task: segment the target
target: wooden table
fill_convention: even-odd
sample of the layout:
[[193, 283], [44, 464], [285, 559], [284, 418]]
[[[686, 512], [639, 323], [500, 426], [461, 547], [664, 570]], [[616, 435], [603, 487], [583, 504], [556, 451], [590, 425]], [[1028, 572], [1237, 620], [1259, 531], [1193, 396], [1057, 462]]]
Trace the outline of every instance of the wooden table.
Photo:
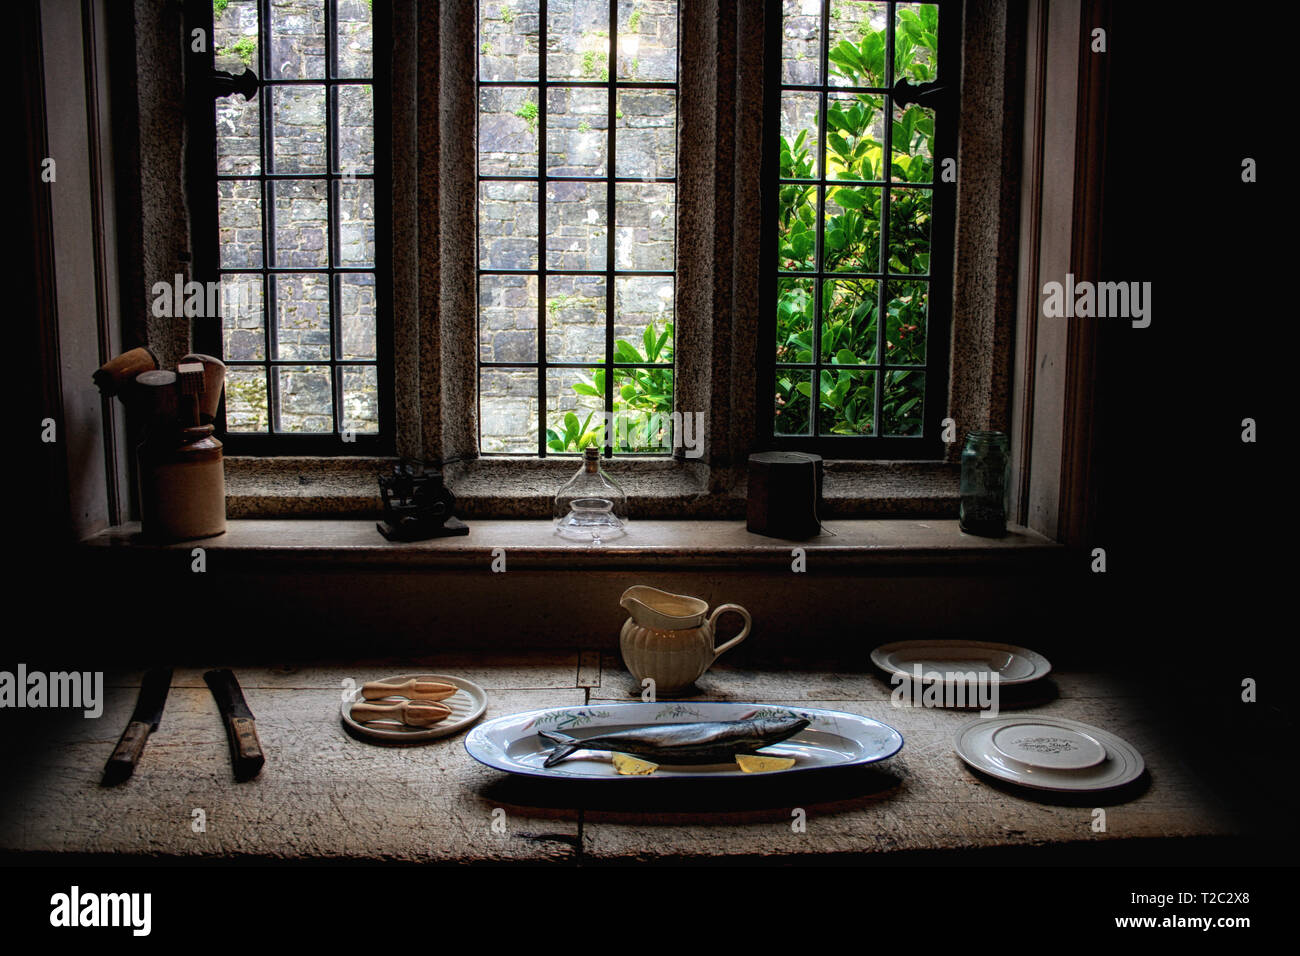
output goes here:
[[[596, 787], [512, 779], [469, 758], [461, 735], [419, 746], [391, 747], [362, 742], [345, 733], [338, 718], [342, 685], [418, 669], [459, 674], [483, 684], [490, 696], [488, 717], [537, 708], [635, 700], [640, 691], [616, 658], [592, 650], [505, 657], [440, 656], [415, 667], [410, 663], [237, 669], [267, 754], [267, 766], [255, 782], [234, 783], [225, 736], [200, 669], [177, 669], [162, 722], [132, 780], [112, 789], [99, 787], [100, 772], [134, 705], [140, 673], [106, 674], [105, 707], [99, 720], [63, 712], [10, 712], [27, 723], [29, 751], [9, 737], [0, 821], [0, 853], [22, 860], [91, 855], [180, 858], [586, 863], [728, 859], [887, 861], [956, 854], [965, 860], [1021, 848], [1045, 860], [1051, 851], [1094, 854], [1086, 844], [1183, 845], [1187, 838], [1233, 838], [1238, 826], [1172, 754], [1169, 732], [1133, 692], [1100, 675], [1056, 673], [1019, 704], [1042, 713], [1095, 723], [1131, 741], [1147, 759], [1148, 778], [1122, 792], [1071, 797], [1038, 796], [996, 783], [967, 769], [952, 751], [952, 733], [971, 713], [892, 706], [890, 684], [872, 671], [715, 669], [701, 681], [699, 699], [748, 700], [836, 709], [872, 716], [896, 727], [906, 739], [902, 753], [874, 767], [807, 781], [749, 780], [683, 790], [675, 785]], [[1105, 831], [1096, 829], [1098, 808], [1105, 811]], [[1003, 711], [1017, 704], [1004, 690]]]

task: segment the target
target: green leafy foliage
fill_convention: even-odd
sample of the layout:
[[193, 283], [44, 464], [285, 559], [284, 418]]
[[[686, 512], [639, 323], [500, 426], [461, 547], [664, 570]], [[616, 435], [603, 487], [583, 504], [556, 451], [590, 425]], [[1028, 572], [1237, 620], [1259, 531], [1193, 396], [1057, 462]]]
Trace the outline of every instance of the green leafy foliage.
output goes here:
[[[887, 366], [925, 364], [929, 283], [910, 281], [905, 277], [929, 275], [932, 189], [894, 186], [890, 189], [888, 248], [881, 250], [882, 187], [858, 184], [887, 178], [895, 184], [932, 184], [934, 179], [934, 115], [916, 104], [885, 118], [883, 94], [832, 92], [827, 99], [825, 159], [826, 188], [821, 255], [823, 272], [848, 272], [847, 278], [822, 281], [820, 362], [834, 366], [818, 372], [817, 393], [822, 431], [834, 434], [919, 435], [923, 424], [924, 372]], [[778, 234], [780, 269], [785, 273], [817, 269], [817, 188], [787, 182], [780, 187]], [[778, 280], [776, 362], [802, 364], [813, 362], [814, 281], [785, 275]], [[914, 9], [899, 7], [893, 75], [918, 83], [936, 79], [938, 10], [933, 4]], [[881, 87], [885, 82], [886, 30], [860, 23], [857, 42], [843, 38], [828, 50], [831, 72], [840, 86]], [[774, 398], [777, 434], [807, 434], [811, 426], [812, 377], [809, 371], [779, 367]], [[817, 116], [810, 128], [780, 142], [780, 174], [783, 179], [815, 179], [818, 159]], [[878, 362], [880, 281], [852, 275], [882, 271], [882, 251], [887, 262], [884, 371], [849, 368]], [[883, 123], [889, 121], [892, 144], [886, 174]], [[876, 375], [881, 375], [880, 421], [876, 422]]]
[[562, 427], [547, 427], [548, 448], [555, 451], [580, 451], [588, 446], [599, 445], [603, 429], [603, 423], [599, 422], [592, 428], [592, 420], [596, 415], [595, 410], [588, 413], [580, 425], [577, 413], [569, 411], [562, 416]]
[[[617, 433], [612, 438], [619, 452], [640, 452], [661, 451], [671, 445], [670, 419], [673, 403], [673, 324], [667, 322], [661, 331], [653, 321], [645, 329], [638, 344], [619, 339], [615, 342], [614, 357], [616, 363], [662, 363], [653, 368], [615, 368], [613, 372], [614, 416], [626, 424], [626, 435]], [[575, 412], [567, 412], [547, 429], [548, 449], [558, 452], [581, 451], [586, 445], [604, 445], [605, 422], [600, 414], [604, 401], [608, 370], [598, 367], [582, 374], [572, 388], [577, 395], [590, 400], [597, 406], [581, 422]]]
[[245, 66], [251, 66], [256, 51], [257, 43], [256, 38], [252, 36], [242, 36], [231, 45], [216, 51], [217, 56], [237, 56]]
[[531, 132], [535, 132], [538, 120], [539, 110], [536, 102], [530, 101], [526, 101], [515, 111], [515, 115], [524, 120]]

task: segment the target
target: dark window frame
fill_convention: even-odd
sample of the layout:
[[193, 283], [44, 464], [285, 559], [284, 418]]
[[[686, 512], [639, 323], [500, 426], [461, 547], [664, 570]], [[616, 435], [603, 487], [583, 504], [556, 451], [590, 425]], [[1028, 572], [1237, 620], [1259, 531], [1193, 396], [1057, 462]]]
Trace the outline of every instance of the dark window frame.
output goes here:
[[[228, 432], [225, 428], [225, 397], [217, 414], [217, 429], [227, 454], [258, 456], [333, 456], [356, 457], [393, 455], [397, 443], [394, 379], [391, 175], [391, 64], [384, 52], [391, 49], [391, 11], [385, 3], [372, 6], [373, 52], [371, 78], [374, 124], [374, 175], [355, 177], [374, 179], [375, 251], [373, 267], [349, 267], [338, 264], [334, 224], [338, 185], [345, 177], [337, 168], [337, 146], [330, 122], [338, 114], [335, 79], [337, 0], [326, 0], [326, 77], [313, 80], [262, 82], [269, 70], [270, 0], [259, 0], [258, 92], [263, 160], [259, 174], [239, 177], [263, 182], [263, 231], [273, 235], [271, 202], [265, 184], [282, 177], [266, 171], [270, 147], [270, 103], [266, 98], [273, 85], [325, 85], [326, 93], [327, 169], [315, 174], [285, 174], [284, 178], [328, 182], [329, 266], [316, 268], [270, 267], [271, 250], [266, 244], [260, 269], [226, 270], [220, 269], [214, 98], [211, 85], [216, 61], [211, 0], [185, 0], [186, 48], [187, 192], [190, 206], [191, 276], [200, 283], [219, 280], [220, 273], [238, 271], [263, 275], [264, 291], [270, 293], [266, 276], [278, 272], [328, 275], [332, 357], [326, 362], [273, 360], [275, 301], [268, 293], [263, 298], [267, 359], [256, 364], [268, 370], [268, 430], [275, 422], [275, 365], [323, 365], [331, 370], [333, 431], [316, 433]], [[341, 273], [371, 273], [375, 276], [376, 354], [374, 362], [353, 362], [337, 358], [343, 332], [338, 318], [336, 276]], [[339, 427], [342, 398], [342, 367], [374, 365], [377, 374], [379, 433], [355, 433], [348, 442]], [[222, 318], [207, 317], [194, 322], [192, 338], [195, 350], [222, 357]], [[207, 41], [203, 52], [194, 52], [188, 40], [200, 29]], [[346, 85], [353, 78], [339, 78]]]
[[[762, 234], [759, 272], [760, 308], [756, 368], [759, 378], [756, 443], [759, 449], [796, 450], [818, 454], [828, 459], [943, 460], [947, 451], [941, 436], [943, 419], [949, 415], [949, 367], [953, 313], [953, 272], [955, 264], [957, 183], [942, 181], [941, 160], [958, 156], [962, 22], [962, 4], [956, 0], [926, 0], [940, 7], [939, 49], [936, 60], [942, 93], [924, 104], [935, 109], [935, 145], [927, 340], [925, 404], [921, 437], [816, 435], [819, 419], [816, 389], [810, 398], [813, 436], [775, 435], [771, 383], [776, 383], [776, 314], [778, 279], [784, 276], [812, 279], [815, 288], [813, 365], [808, 366], [815, 386], [822, 368], [831, 367], [820, 359], [821, 296], [826, 279], [865, 278], [879, 282], [878, 332], [881, 344], [876, 363], [863, 369], [876, 372], [875, 427], [880, 428], [882, 373], [890, 367], [884, 360], [884, 307], [889, 283], [918, 277], [889, 272], [887, 256], [881, 254], [879, 273], [823, 273], [820, 242], [824, 221], [818, 224], [817, 270], [784, 274], [777, 268], [778, 238], [783, 11], [782, 0], [768, 0], [765, 36], [764, 116], [766, 120], [762, 157]], [[891, 169], [896, 2], [887, 2], [889, 28], [884, 88], [829, 86], [828, 58], [831, 0], [821, 0], [821, 84], [806, 89], [819, 91], [819, 179], [810, 181], [824, 198], [827, 181], [824, 151], [826, 93], [868, 91], [886, 96], [883, 152], [887, 178]], [[853, 185], [881, 189], [884, 197], [900, 185], [889, 179], [854, 181]], [[888, 198], [882, 198], [882, 244], [887, 250]]]

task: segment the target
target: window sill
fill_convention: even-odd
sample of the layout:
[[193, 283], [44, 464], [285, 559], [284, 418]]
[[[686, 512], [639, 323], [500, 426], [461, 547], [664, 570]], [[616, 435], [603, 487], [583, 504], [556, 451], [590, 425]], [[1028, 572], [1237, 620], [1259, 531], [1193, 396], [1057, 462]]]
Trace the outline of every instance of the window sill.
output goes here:
[[555, 570], [670, 569], [790, 570], [793, 548], [803, 548], [808, 572], [866, 569], [919, 571], [929, 569], [1033, 573], [1054, 569], [1067, 553], [1065, 548], [1025, 528], [1013, 527], [1004, 539], [988, 539], [963, 534], [954, 520], [827, 520], [823, 534], [807, 541], [789, 541], [752, 534], [737, 521], [634, 521], [629, 536], [598, 548], [557, 538], [549, 520], [473, 520], [469, 535], [395, 544], [382, 539], [373, 520], [229, 520], [227, 533], [213, 538], [166, 545], [142, 543], [137, 522], [115, 527], [85, 539], [83, 546], [100, 553], [129, 551], [147, 557], [204, 548], [210, 562], [219, 560], [228, 571], [282, 565], [327, 569], [366, 568], [397, 570], [431, 568], [488, 569], [503, 548], [511, 570], [534, 568]]
[[[225, 463], [228, 515], [231, 519], [296, 517], [373, 518], [382, 511], [376, 477], [389, 471], [397, 458], [282, 457], [273, 458], [229, 457]], [[826, 461], [823, 519], [888, 517], [955, 518], [958, 501], [958, 465], [939, 462]], [[549, 519], [554, 491], [577, 469], [577, 458], [519, 458], [482, 458], [447, 466], [446, 478], [457, 500], [457, 516], [470, 520], [510, 518]], [[701, 462], [646, 459], [617, 463], [612, 471], [627, 492], [634, 517], [667, 518], [744, 519], [746, 490], [744, 470], [711, 478], [709, 468]]]

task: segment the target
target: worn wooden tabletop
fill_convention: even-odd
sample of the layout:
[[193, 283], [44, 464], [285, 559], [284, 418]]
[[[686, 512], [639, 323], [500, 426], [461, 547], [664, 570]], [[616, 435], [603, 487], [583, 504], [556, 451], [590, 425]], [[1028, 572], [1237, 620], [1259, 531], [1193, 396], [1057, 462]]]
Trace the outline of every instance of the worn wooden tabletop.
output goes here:
[[237, 669], [268, 757], [257, 780], [235, 784], [218, 711], [198, 669], [177, 669], [161, 724], [132, 779], [112, 789], [98, 785], [103, 766], [134, 706], [139, 673], [108, 674], [102, 717], [27, 712], [24, 746], [9, 738], [0, 819], [0, 851], [9, 854], [98, 854], [129, 857], [585, 863], [700, 859], [879, 859], [888, 854], [1234, 835], [1234, 824], [1167, 747], [1171, 729], [1143, 710], [1141, 698], [1099, 674], [1057, 673], [1018, 696], [1004, 690], [1002, 709], [1020, 708], [1095, 724], [1124, 737], [1144, 754], [1149, 773], [1123, 791], [1065, 797], [1037, 794], [994, 782], [968, 769], [953, 752], [952, 733], [971, 712], [893, 706], [890, 684], [874, 672], [715, 669], [700, 681], [698, 698], [797, 704], [863, 714], [894, 725], [907, 741], [900, 754], [871, 768], [788, 780], [754, 778], [714, 786], [597, 787], [513, 778], [476, 763], [463, 749], [464, 734], [415, 746], [380, 746], [348, 736], [338, 719], [342, 684], [419, 670], [456, 674], [478, 681], [489, 693], [488, 717], [537, 708], [636, 700], [640, 690], [615, 656], [577, 651], [497, 658], [441, 657], [419, 663]]

